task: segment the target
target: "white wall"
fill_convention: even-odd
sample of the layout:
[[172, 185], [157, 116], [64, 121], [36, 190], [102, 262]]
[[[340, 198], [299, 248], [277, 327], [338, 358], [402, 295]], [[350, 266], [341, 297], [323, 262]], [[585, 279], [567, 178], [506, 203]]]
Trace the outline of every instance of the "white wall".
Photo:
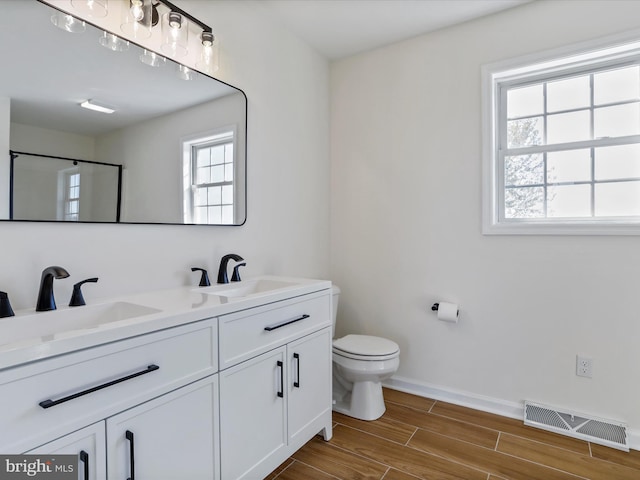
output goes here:
[[[562, 236], [558, 237], [488, 236], [481, 235], [481, 65], [640, 27], [640, 2], [614, 1], [539, 1], [505, 12], [336, 62], [331, 68], [331, 279], [342, 288], [337, 333], [356, 332], [382, 335], [397, 341], [401, 347], [401, 365], [397, 375], [413, 382], [511, 402], [527, 399], [629, 422], [632, 429], [640, 429], [640, 384], [637, 379], [640, 362], [640, 248], [637, 237]], [[461, 304], [461, 319], [457, 325], [437, 321], [429, 306], [440, 299]], [[575, 356], [579, 353], [594, 358], [593, 379], [575, 377]]]
[[[195, 135], [201, 135], [218, 130], [223, 127], [236, 127], [238, 133], [236, 141], [237, 147], [237, 158], [244, 158], [245, 154], [245, 100], [243, 94], [239, 92], [210, 102], [152, 119], [99, 137], [96, 144], [96, 156], [102, 162], [123, 162], [125, 170], [123, 221], [136, 222], [183, 223], [183, 162], [182, 141]], [[239, 179], [245, 176], [244, 167], [239, 167], [236, 173]]]
[[56, 156], [86, 160], [95, 160], [95, 141], [94, 137], [16, 123], [11, 122], [10, 141], [11, 149], [31, 153]]
[[99, 283], [83, 290], [87, 303], [98, 297], [197, 283], [198, 277], [190, 272], [190, 266], [203, 266], [216, 273], [220, 256], [230, 252], [241, 254], [247, 261], [246, 276], [267, 273], [327, 278], [329, 258], [328, 62], [270, 20], [257, 2], [176, 1], [178, 5], [216, 28], [221, 40], [221, 67], [219, 78], [244, 90], [248, 97], [248, 212], [246, 225], [239, 227], [140, 225], [71, 225], [28, 223], [0, 223], [0, 290], [9, 292], [14, 309], [34, 308], [42, 269], [49, 265], [61, 265], [69, 270], [71, 278], [54, 282], [58, 304], [69, 301], [72, 283], [91, 276], [101, 277]]

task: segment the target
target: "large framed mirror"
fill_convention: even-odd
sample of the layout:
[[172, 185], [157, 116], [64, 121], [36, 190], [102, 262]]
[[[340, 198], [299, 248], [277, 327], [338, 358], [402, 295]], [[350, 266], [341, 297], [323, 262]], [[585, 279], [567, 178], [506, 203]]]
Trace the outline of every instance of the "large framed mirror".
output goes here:
[[[146, 51], [131, 42], [126, 52], [103, 48], [98, 42], [105, 32], [87, 23], [83, 33], [70, 33], [54, 26], [50, 19], [58, 11], [36, 0], [4, 2], [0, 25], [0, 41], [3, 46], [4, 73], [0, 79], [0, 216], [3, 220], [228, 225], [242, 225], [246, 218], [246, 184], [247, 98], [241, 90], [199, 72], [179, 72], [179, 64], [167, 59], [161, 60], [162, 66], [153, 67], [139, 60]], [[95, 178], [98, 164], [111, 165], [121, 169], [120, 182], [112, 181], [109, 188]], [[80, 107], [87, 100], [115, 111], [102, 113]], [[71, 216], [63, 202], [68, 201], [70, 193], [76, 193], [77, 211]], [[95, 215], [114, 203], [119, 205], [117, 216]], [[74, 184], [60, 181], [74, 172]], [[21, 175], [12, 175], [12, 165], [21, 167]]]

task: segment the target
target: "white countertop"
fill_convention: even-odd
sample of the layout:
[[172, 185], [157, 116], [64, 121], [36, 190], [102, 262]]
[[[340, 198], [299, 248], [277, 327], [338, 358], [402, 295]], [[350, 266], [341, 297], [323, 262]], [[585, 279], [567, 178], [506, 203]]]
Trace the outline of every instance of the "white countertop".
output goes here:
[[[239, 297], [227, 297], [206, 293], [207, 287], [190, 286], [106, 299], [88, 303], [86, 307], [60, 307], [54, 312], [35, 312], [31, 310], [16, 311], [16, 316], [0, 319], [0, 370], [30, 362], [176, 326], [247, 309], [330, 288], [331, 281], [271, 276], [260, 276], [245, 281], [260, 280], [288, 282], [293, 286]], [[88, 308], [88, 313], [93, 305], [123, 302], [159, 310], [156, 312], [117, 321], [113, 321], [42, 335], [37, 329], [40, 322], [52, 321], [53, 315], [58, 319], [62, 318], [66, 310], [71, 315], [77, 315], [78, 309]], [[21, 328], [33, 331], [20, 332], [19, 339], [3, 343], [3, 339], [16, 338], [15, 333]], [[243, 281], [234, 285], [243, 285]]]

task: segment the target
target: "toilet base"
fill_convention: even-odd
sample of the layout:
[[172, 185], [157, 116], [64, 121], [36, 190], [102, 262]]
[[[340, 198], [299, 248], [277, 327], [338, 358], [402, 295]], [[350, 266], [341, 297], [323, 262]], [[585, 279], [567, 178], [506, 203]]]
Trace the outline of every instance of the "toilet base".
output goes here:
[[381, 417], [386, 410], [384, 402], [382, 387], [382, 382], [364, 381], [354, 383], [351, 391], [346, 391], [334, 385], [334, 401], [333, 410], [348, 416], [362, 420], [369, 421], [375, 420]]

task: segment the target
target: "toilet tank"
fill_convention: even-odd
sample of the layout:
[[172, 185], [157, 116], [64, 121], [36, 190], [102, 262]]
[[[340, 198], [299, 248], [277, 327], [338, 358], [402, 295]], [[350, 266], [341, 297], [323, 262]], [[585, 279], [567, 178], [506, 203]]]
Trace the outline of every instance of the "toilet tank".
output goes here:
[[341, 291], [336, 285], [332, 285], [332, 339], [335, 335], [335, 327], [337, 315], [339, 297]]

